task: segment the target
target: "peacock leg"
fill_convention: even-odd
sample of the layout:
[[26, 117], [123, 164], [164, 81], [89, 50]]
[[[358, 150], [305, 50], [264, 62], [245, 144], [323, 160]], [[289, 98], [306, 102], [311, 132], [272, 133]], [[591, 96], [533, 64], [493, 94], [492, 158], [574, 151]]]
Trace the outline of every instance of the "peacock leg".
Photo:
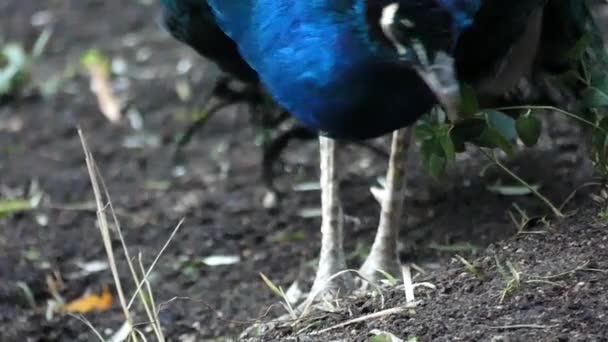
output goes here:
[[386, 180], [386, 187], [380, 200], [381, 210], [378, 229], [369, 255], [360, 269], [360, 274], [372, 282], [384, 276], [379, 271], [386, 272], [394, 276], [398, 276], [400, 271], [400, 263], [397, 249], [398, 233], [401, 226], [401, 221], [406, 180], [406, 156], [411, 140], [411, 131], [407, 128], [403, 128], [393, 132], [389, 162]]
[[320, 179], [321, 191], [322, 217], [321, 231], [322, 235], [321, 248], [318, 268], [308, 301], [316, 300], [319, 294], [336, 294], [340, 291], [350, 291], [354, 286], [352, 274], [344, 273], [336, 277], [335, 275], [346, 269], [345, 256], [343, 246], [343, 216], [339, 198], [339, 181], [335, 166], [336, 151], [335, 140], [320, 135], [320, 165], [321, 175]]

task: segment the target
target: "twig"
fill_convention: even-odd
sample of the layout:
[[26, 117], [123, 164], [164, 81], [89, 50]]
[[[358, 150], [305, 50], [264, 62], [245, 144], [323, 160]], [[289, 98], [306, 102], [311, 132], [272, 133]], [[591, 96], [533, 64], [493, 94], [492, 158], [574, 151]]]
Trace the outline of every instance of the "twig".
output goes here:
[[91, 63], [86, 65], [91, 78], [90, 85], [91, 90], [96, 96], [99, 108], [101, 112], [111, 123], [115, 123], [119, 122], [122, 116], [121, 107], [121, 102], [116, 96], [112, 87], [109, 73], [102, 64]]
[[563, 210], [566, 205], [573, 199], [580, 190], [586, 187], [595, 186], [601, 186], [604, 184], [597, 182], [588, 182], [579, 186], [570, 193], [562, 203], [558, 209]]
[[408, 303], [407, 305], [399, 307], [387, 309], [352, 319], [338, 324], [315, 332], [312, 332], [311, 335], [315, 335], [324, 333], [335, 329], [340, 328], [357, 323], [388, 316], [401, 313], [416, 306], [418, 302]]
[[553, 212], [556, 217], [560, 218], [564, 218], [565, 216], [550, 200], [543, 195], [531, 185], [512, 171], [498, 160], [493, 152], [489, 152], [482, 148], [480, 150], [486, 157], [492, 161], [500, 168], [509, 175], [525, 187], [547, 205]]
[[91, 322], [81, 315], [77, 315], [70, 313], [67, 314], [79, 320], [89, 327], [90, 329], [101, 342], [106, 342], [106, 341], [99, 331], [93, 326]]
[[163, 246], [154, 260], [148, 269], [143, 278], [138, 285], [135, 292], [129, 301], [127, 308], [130, 308], [134, 301], [137, 295], [147, 280], [150, 274], [154, 268], [156, 264], [162, 255], [181, 227], [185, 220], [186, 219], [182, 218], [174, 229], [170, 236]]
[[516, 324], [516, 325], [494, 326], [490, 326], [487, 328], [492, 329], [508, 330], [519, 329], [549, 329], [554, 328], [560, 326], [558, 325], [548, 325], [526, 324]]
[[415, 302], [415, 296], [414, 289], [411, 272], [411, 267], [408, 265], [403, 265], [401, 268], [404, 287], [404, 291], [406, 300], [406, 303], [411, 303]]
[[94, 159], [88, 147], [88, 145], [81, 129], [79, 127], [78, 131], [85, 156], [85, 159], [94, 195], [97, 208], [97, 220], [108, 259], [111, 271], [124, 315], [127, 322], [132, 325], [132, 318], [126, 303], [124, 292], [118, 271], [112, 245], [107, 217], [105, 213], [105, 205], [103, 205], [103, 200], [96, 173], [96, 168]]
[[[149, 302], [143, 298], [142, 302], [147, 315], [151, 321], [150, 324], [157, 338], [157, 342], [164, 342], [165, 338], [162, 331], [162, 327], [156, 310], [156, 306], [151, 286], [149, 281], [145, 278], [146, 291], [148, 296]], [[138, 255], [138, 262], [141, 274], [145, 276], [145, 268], [143, 264], [141, 251]], [[143, 297], [143, 291], [139, 291], [141, 292]]]
[[605, 134], [608, 134], [606, 130], [600, 126], [577, 115], [562, 109], [552, 106], [511, 106], [507, 107], [494, 108], [498, 111], [523, 110], [544, 110], [557, 112], [589, 125], [601, 131]]
[[582, 270], [585, 270], [586, 266], [591, 262], [587, 261], [584, 264], [577, 267], [571, 270], [562, 272], [555, 275], [547, 276], [540, 276], [534, 277], [534, 278], [546, 280], [550, 280], [560, 278], [564, 276], [570, 275]]
[[[100, 177], [100, 182], [106, 198], [107, 200], [107, 206], [109, 207], [115, 227], [116, 232], [119, 238], [125, 257], [128, 266], [131, 274], [132, 279], [136, 285], [140, 283], [140, 281], [132, 261], [126, 241], [122, 232], [121, 226], [119, 221], [110, 196], [109, 191], [105, 183], [104, 179]], [[151, 323], [158, 342], [164, 342], [165, 338], [162, 334], [162, 329], [159, 321], [155, 315], [154, 303], [152, 303], [151, 308], [144, 295], [143, 291], [139, 291], [139, 287], [133, 296], [138, 295], [148, 318], [153, 323]], [[141, 281], [144, 282], [150, 287], [146, 277]], [[100, 175], [100, 172], [96, 166], [96, 174]], [[151, 288], [148, 294], [151, 299], [152, 297]], [[139, 253], [139, 260], [141, 265], [141, 253]], [[145, 271], [142, 271], [142, 275], [144, 275]], [[127, 308], [130, 309], [130, 303]]]

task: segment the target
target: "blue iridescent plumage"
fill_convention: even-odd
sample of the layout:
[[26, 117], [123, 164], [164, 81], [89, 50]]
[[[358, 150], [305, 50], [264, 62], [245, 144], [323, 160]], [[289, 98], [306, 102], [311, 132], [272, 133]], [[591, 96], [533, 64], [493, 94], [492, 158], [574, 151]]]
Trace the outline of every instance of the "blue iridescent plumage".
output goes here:
[[464, 30], [473, 24], [474, 18], [477, 12], [482, 4], [482, 0], [439, 0], [438, 2], [448, 10], [453, 16], [454, 22], [460, 31]]
[[[337, 138], [366, 138], [378, 136], [412, 123], [441, 100], [412, 66], [415, 62], [396, 54], [380, 23], [385, 8], [392, 3], [399, 5], [398, 19], [407, 25], [395, 24], [397, 38], [407, 44], [418, 40], [431, 57], [440, 50], [454, 56], [459, 81], [474, 85], [483, 83], [484, 78], [496, 74], [503, 64], [503, 60], [526, 31], [528, 19], [543, 8], [547, 0], [521, 0], [508, 2], [496, 0], [311, 0], [304, 1], [262, 0], [227, 1], [219, 0], [162, 0], [167, 24], [176, 38], [188, 43], [238, 77], [256, 82], [258, 76], [281, 105], [310, 127]], [[512, 80], [495, 90], [499, 94], [514, 85]], [[518, 60], [516, 64], [531, 64], [532, 57], [523, 63]]]
[[194, 48], [197, 52], [218, 64], [220, 68], [237, 78], [252, 84], [258, 83], [257, 73], [243, 60], [234, 41], [229, 38], [218, 26], [209, 6], [206, 1], [196, 0], [161, 0], [162, 8], [162, 14], [161, 23], [174, 38]]
[[[221, 27], [237, 42], [244, 57], [255, 69], [276, 99], [297, 117], [308, 125], [325, 132], [334, 137], [347, 138], [367, 138], [381, 135], [412, 123], [420, 116], [428, 111], [437, 101], [428, 87], [408, 65], [402, 62], [391, 46], [381, 44], [371, 32], [370, 25], [366, 17], [367, 3], [361, 0], [343, 1], [318, 0], [314, 1], [280, 1], [274, 0], [242, 1], [229, 1], [209, 0]], [[454, 7], [462, 18], [466, 12], [462, 7]], [[435, 11], [451, 9], [438, 7]], [[400, 1], [406, 4], [412, 1]]]

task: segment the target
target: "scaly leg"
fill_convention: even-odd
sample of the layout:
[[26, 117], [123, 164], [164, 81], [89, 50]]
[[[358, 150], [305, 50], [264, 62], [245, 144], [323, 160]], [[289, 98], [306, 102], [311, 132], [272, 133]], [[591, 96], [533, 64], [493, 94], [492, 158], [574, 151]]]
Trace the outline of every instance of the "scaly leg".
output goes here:
[[343, 246], [343, 216], [338, 195], [339, 182], [335, 167], [336, 148], [335, 141], [330, 138], [319, 136], [321, 175], [320, 179], [322, 212], [322, 223], [321, 227], [322, 239], [318, 270], [308, 300], [313, 301], [317, 294], [335, 294], [339, 291], [350, 291], [354, 286], [352, 275], [345, 273], [330, 280], [335, 274], [346, 269], [345, 256]]
[[372, 282], [382, 277], [378, 270], [386, 272], [397, 277], [400, 273], [400, 263], [397, 251], [398, 232], [400, 227], [403, 207], [405, 185], [406, 183], [406, 154], [411, 141], [411, 131], [407, 128], [403, 128], [393, 133], [390, 156], [386, 180], [386, 187], [381, 200], [381, 211], [378, 229], [369, 255], [360, 269], [360, 273]]

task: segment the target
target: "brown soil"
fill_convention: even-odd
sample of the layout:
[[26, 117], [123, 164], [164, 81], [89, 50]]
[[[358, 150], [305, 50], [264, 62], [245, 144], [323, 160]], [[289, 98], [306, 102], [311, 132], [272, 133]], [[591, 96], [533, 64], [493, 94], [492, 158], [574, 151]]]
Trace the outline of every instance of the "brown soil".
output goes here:
[[[79, 264], [105, 260], [105, 254], [95, 222], [95, 208], [76, 127], [83, 128], [107, 184], [132, 254], [141, 251], [148, 265], [182, 217], [186, 222], [150, 277], [158, 303], [177, 298], [164, 306], [160, 318], [170, 341], [220, 340], [236, 337], [254, 322], [283, 314], [277, 299], [259, 278], [261, 272], [285, 288], [298, 279], [302, 288], [310, 286], [319, 240], [319, 218], [303, 215], [302, 209], [318, 207], [318, 192], [292, 191], [294, 185], [317, 180], [317, 154], [315, 142], [294, 143], [283, 156], [284, 167], [277, 180], [284, 193], [277, 210], [262, 209], [264, 190], [260, 182], [258, 133], [251, 125], [245, 108], [232, 108], [211, 119], [185, 150], [186, 160], [177, 173], [173, 160], [174, 138], [190, 124], [188, 113], [201, 107], [199, 96], [180, 102], [175, 90], [177, 82], [189, 82], [195, 95], [209, 92], [212, 69], [187, 48], [173, 41], [156, 26], [157, 4], [153, 1], [114, 2], [93, 0], [37, 1], [0, 1], [0, 39], [31, 45], [44, 26], [54, 30], [47, 52], [34, 63], [34, 83], [52, 89], [52, 79], [61, 83], [47, 96], [38, 96], [28, 88], [20, 96], [0, 101], [0, 199], [28, 196], [34, 183], [44, 195], [37, 209], [0, 218], [0, 341], [91, 341], [96, 338], [84, 324], [70, 315], [45, 316], [47, 301], [51, 299], [46, 280], [50, 274], [60, 275], [65, 284], [60, 293], [68, 301], [113, 282], [108, 270], [82, 275]], [[576, 214], [564, 220], [543, 224], [540, 219], [526, 229], [542, 233], [519, 233], [507, 214], [515, 203], [533, 217], [551, 214], [534, 196], [503, 197], [486, 189], [498, 179], [510, 180], [493, 168], [482, 177], [478, 174], [488, 162], [474, 150], [456, 164], [441, 181], [430, 179], [420, 167], [418, 154], [411, 153], [406, 225], [403, 229], [402, 258], [420, 265], [428, 272], [414, 279], [433, 283], [438, 289], [416, 291], [421, 304], [415, 309], [318, 334], [319, 330], [383, 309], [377, 298], [356, 298], [341, 304], [337, 313], [316, 315], [293, 327], [279, 326], [254, 340], [369, 341], [373, 328], [390, 332], [405, 340], [416, 337], [421, 341], [485, 340], [506, 341], [599, 341], [608, 340], [608, 234], [601, 214], [606, 209], [588, 198], [599, 188], [585, 187], [565, 207]], [[562, 124], [560, 118], [548, 117], [548, 129], [539, 148], [523, 152], [509, 164], [520, 176], [537, 185], [558, 204], [576, 187], [593, 179], [592, 168], [583, 160], [578, 128], [552, 129]], [[355, 268], [372, 239], [379, 209], [368, 189], [384, 171], [384, 158], [350, 145], [341, 153], [345, 212], [350, 218], [347, 227], [349, 262]], [[127, 63], [123, 74], [114, 76], [119, 95], [128, 103], [128, 111], [141, 113], [144, 128], [136, 131], [126, 118], [113, 126], [100, 113], [84, 72], [79, 67], [80, 55], [93, 46]], [[98, 330], [109, 336], [123, 321], [121, 310], [117, 304], [112, 310], [85, 315]], [[520, 285], [499, 302], [507, 279], [496, 266], [511, 263], [521, 276]], [[239, 255], [242, 261], [231, 265], [211, 267], [201, 263], [201, 258], [212, 255]], [[400, 307], [405, 302], [401, 289], [386, 290], [384, 308]], [[485, 276], [481, 280], [465, 270], [453, 252], [477, 263]], [[32, 293], [36, 304], [32, 308], [21, 288], [25, 285]], [[128, 143], [144, 137], [147, 142], [130, 148]], [[126, 265], [119, 263], [130, 291]], [[176, 66], [193, 65], [186, 73]], [[31, 24], [47, 20], [42, 27]]]

